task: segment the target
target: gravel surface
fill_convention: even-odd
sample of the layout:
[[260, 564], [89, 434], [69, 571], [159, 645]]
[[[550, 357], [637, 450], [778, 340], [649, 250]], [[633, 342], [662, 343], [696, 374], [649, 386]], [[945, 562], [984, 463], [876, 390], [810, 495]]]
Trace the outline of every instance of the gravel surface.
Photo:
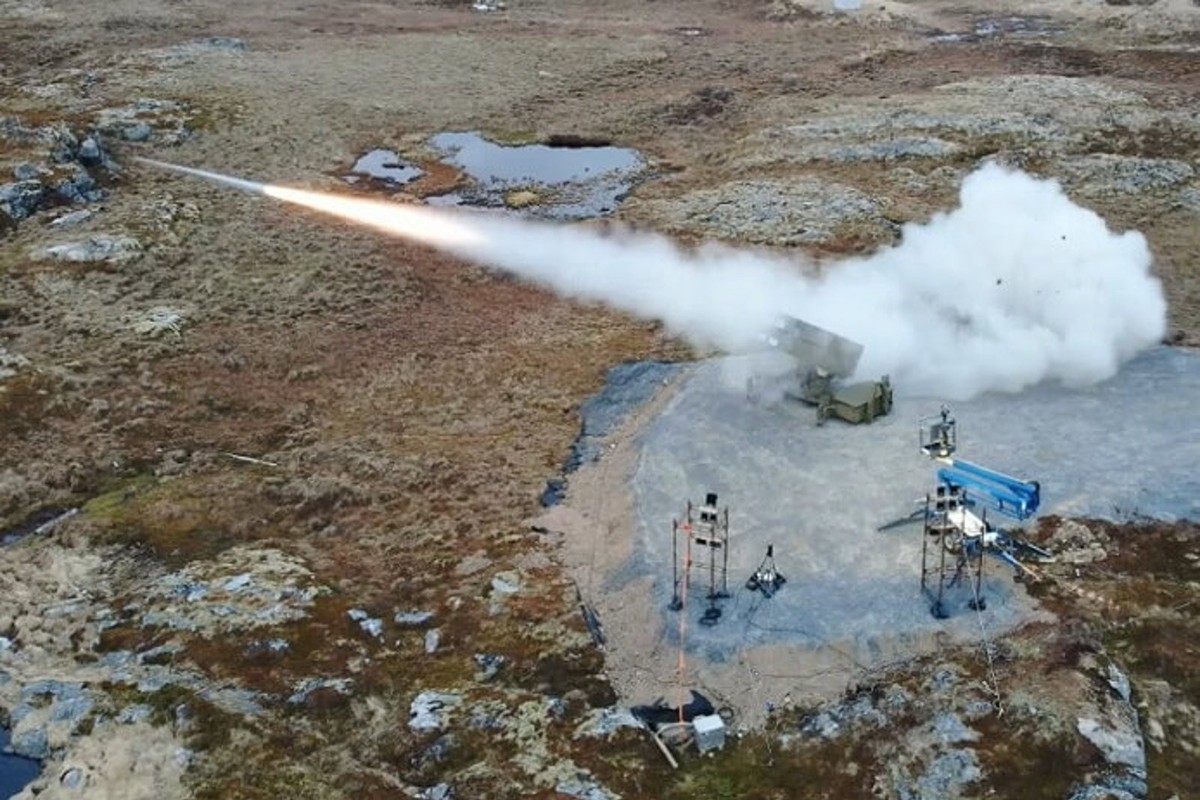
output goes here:
[[[726, 382], [721, 361], [703, 363], [642, 435], [642, 449], [634, 477], [637, 546], [631, 559], [617, 574], [617, 584], [644, 575], [654, 575], [653, 604], [663, 610], [664, 625], [673, 630], [675, 616], [665, 610], [671, 595], [671, 518], [681, 515], [687, 498], [699, 503], [710, 490], [730, 507], [730, 586], [734, 595], [721, 622], [712, 628], [699, 627], [708, 572], [693, 574], [688, 641], [712, 658], [724, 659], [738, 649], [768, 643], [852, 643], [862, 659], [895, 645], [882, 643], [940, 629], [919, 593], [920, 528], [915, 525], [876, 533], [877, 526], [907, 514], [932, 485], [935, 468], [917, 449], [917, 419], [938, 412], [939, 398], [898, 396], [891, 415], [869, 426], [815, 425], [812, 409], [795, 404], [754, 405]], [[1119, 519], [1200, 519], [1200, 483], [1193, 466], [1200, 461], [1200, 418], [1193, 402], [1200, 394], [1200, 355], [1186, 351], [1159, 347], [1138, 357], [1109, 382], [1083, 391], [1043, 385], [1018, 395], [987, 395], [952, 407], [960, 426], [960, 457], [1042, 485], [1042, 513]], [[994, 633], [1028, 620], [1034, 609], [1022, 590], [1014, 590], [1009, 568], [989, 560], [985, 569], [986, 625]], [[790, 582], [771, 600], [740, 589], [772, 543], [778, 565]], [[950, 613], [961, 612], [969, 595], [960, 591]]]

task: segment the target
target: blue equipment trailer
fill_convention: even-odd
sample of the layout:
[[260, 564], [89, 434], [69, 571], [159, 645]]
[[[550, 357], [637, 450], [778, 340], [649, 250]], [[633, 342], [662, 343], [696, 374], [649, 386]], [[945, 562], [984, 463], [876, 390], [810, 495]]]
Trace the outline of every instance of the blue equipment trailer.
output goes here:
[[1040, 484], [1035, 481], [1024, 481], [968, 462], [955, 459], [938, 459], [947, 465], [937, 471], [938, 484], [961, 487], [965, 491], [969, 504], [977, 510], [985, 508], [1022, 522], [1037, 513], [1040, 503]]

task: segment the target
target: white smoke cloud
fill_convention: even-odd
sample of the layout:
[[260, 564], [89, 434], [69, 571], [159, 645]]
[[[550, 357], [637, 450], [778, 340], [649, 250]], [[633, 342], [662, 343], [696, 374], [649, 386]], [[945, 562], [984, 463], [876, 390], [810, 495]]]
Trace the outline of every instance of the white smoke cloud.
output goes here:
[[[989, 163], [964, 180], [959, 207], [922, 225], [906, 225], [899, 245], [815, 271], [811, 265], [758, 251], [709, 246], [690, 253], [663, 236], [627, 233], [606, 234], [573, 226], [529, 222], [497, 214], [469, 214], [254, 183], [201, 170], [139, 159], [148, 164], [254, 191], [427, 244], [548, 287], [560, 294], [658, 320], [696, 345], [742, 354], [761, 349], [763, 336], [781, 315], [794, 316], [861, 343], [865, 348], [857, 369], [861, 378], [890, 374], [898, 391], [963, 399], [988, 390], [1015, 392], [1048, 379], [1076, 387], [1105, 380], [1138, 351], [1161, 340], [1166, 328], [1166, 305], [1145, 238], [1138, 232], [1113, 233], [1096, 213], [1072, 204], [1059, 185]], [[739, 361], [739, 369], [778, 375], [778, 359], [751, 358]]]
[[890, 374], [899, 392], [929, 392], [960, 399], [988, 390], [1017, 391], [1048, 379], [1076, 387], [1109, 378], [1134, 353], [1159, 341], [1165, 332], [1166, 306], [1158, 280], [1149, 273], [1152, 260], [1145, 238], [1138, 232], [1113, 233], [1096, 213], [1073, 204], [1058, 185], [989, 163], [964, 180], [960, 207], [921, 225], [905, 225], [901, 243], [868, 257], [825, 266], [816, 278], [798, 262], [754, 251], [711, 246], [689, 253], [660, 235], [604, 234], [575, 227], [538, 224], [488, 214], [470, 218], [469, 226], [482, 235], [469, 242], [441, 246], [463, 257], [528, 279], [569, 297], [604, 304], [638, 316], [661, 320], [669, 329], [696, 344], [740, 353], [752, 348], [779, 314], [791, 314], [864, 344], [859, 372], [863, 377]]

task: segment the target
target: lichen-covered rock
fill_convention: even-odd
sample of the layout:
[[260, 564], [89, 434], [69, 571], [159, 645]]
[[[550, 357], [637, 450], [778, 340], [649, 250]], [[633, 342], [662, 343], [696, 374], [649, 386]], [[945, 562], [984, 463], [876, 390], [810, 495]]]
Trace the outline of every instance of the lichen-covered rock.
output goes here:
[[1132, 689], [1130, 681], [1127, 675], [1114, 663], [1110, 662], [1108, 665], [1106, 678], [1110, 686], [1125, 703], [1130, 703]]
[[520, 578], [518, 574], [514, 572], [501, 572], [494, 576], [491, 584], [493, 592], [498, 595], [507, 595], [514, 594], [520, 591]]
[[830, 240], [836, 236], [841, 226], [857, 223], [880, 241], [891, 239], [891, 225], [883, 218], [880, 202], [853, 187], [808, 177], [785, 181], [764, 180], [731, 182], [712, 189], [700, 189], [676, 198], [636, 202], [630, 209], [642, 218], [665, 230], [698, 234], [708, 238], [744, 241], [775, 245], [813, 244]]
[[70, 262], [121, 262], [135, 259], [142, 253], [142, 245], [135, 239], [130, 236], [99, 234], [83, 241], [67, 242], [36, 249], [29, 255], [36, 260], [51, 259]]
[[436, 730], [444, 727], [448, 719], [450, 710], [455, 708], [461, 704], [462, 700], [461, 696], [457, 694], [432, 691], [423, 691], [417, 695], [411, 703], [410, 710], [409, 727], [415, 730]]
[[981, 737], [977, 732], [967, 726], [957, 714], [948, 711], [939, 713], [934, 719], [932, 725], [933, 732], [940, 743], [947, 745], [976, 741]]
[[828, 739], [832, 739], [858, 726], [879, 727], [888, 724], [888, 715], [874, 703], [871, 696], [867, 694], [861, 694], [848, 701], [828, 708], [806, 719], [801, 726], [801, 731], [808, 735]]
[[134, 142], [143, 142], [148, 140], [151, 136], [153, 131], [151, 127], [147, 122], [139, 120], [124, 126], [121, 130], [121, 136], [124, 140]]
[[65, 771], [60, 777], [60, 784], [66, 789], [73, 791], [78, 791], [84, 788], [85, 783], [83, 771], [75, 767]]
[[489, 613], [494, 616], [503, 613], [507, 599], [521, 591], [521, 581], [520, 576], [517, 572], [505, 571], [496, 574], [491, 581], [491, 590], [489, 600]]
[[83, 203], [99, 201], [105, 197], [105, 192], [97, 187], [97, 182], [87, 170], [78, 166], [70, 177], [59, 180], [54, 186], [54, 192], [62, 201], [70, 203]]
[[965, 788], [983, 777], [975, 752], [969, 750], [955, 749], [942, 754], [933, 759], [926, 769], [917, 780], [918, 792], [916, 798], [950, 798], [959, 796]]
[[1099, 153], [1061, 159], [1056, 164], [1056, 172], [1061, 173], [1068, 187], [1086, 197], [1102, 197], [1153, 192], [1180, 187], [1190, 182], [1196, 174], [1191, 164], [1175, 159], [1160, 159]]
[[181, 335], [182, 326], [185, 320], [185, 316], [183, 310], [162, 306], [150, 309], [142, 315], [131, 318], [130, 327], [138, 333], [156, 337], [168, 332], [172, 333], [177, 336]]
[[19, 354], [7, 351], [3, 346], [0, 346], [0, 379], [11, 377], [29, 365], [29, 360], [25, 357]]
[[19, 732], [12, 737], [10, 744], [13, 753], [22, 757], [40, 760], [47, 758], [50, 752], [47, 733], [44, 729], [37, 728]]
[[561, 781], [555, 786], [555, 790], [559, 793], [582, 800], [618, 800], [616, 796], [585, 773], [581, 773], [577, 778]]
[[478, 668], [476, 675], [476, 680], [483, 682], [489, 681], [496, 676], [507, 660], [504, 656], [493, 654], [475, 654], [473, 658]]
[[201, 56], [218, 53], [239, 53], [248, 49], [245, 41], [239, 38], [224, 36], [211, 36], [161, 50], [161, 56], [169, 62], [182, 63], [187, 63]]
[[0, 208], [12, 219], [18, 222], [31, 216], [40, 208], [47, 196], [47, 188], [39, 180], [19, 180], [21, 181], [0, 186]]
[[1048, 539], [1048, 543], [1062, 561], [1069, 563], [1084, 564], [1103, 560], [1108, 556], [1105, 546], [1108, 542], [1108, 537], [1101, 529], [1094, 530], [1080, 521], [1068, 519], [1062, 521]]
[[99, 165], [103, 161], [105, 154], [97, 137], [89, 136], [80, 143], [76, 156], [80, 163], [89, 166]]
[[364, 632], [373, 637], [378, 638], [382, 637], [383, 630], [381, 619], [371, 617], [365, 610], [359, 609], [352, 609], [347, 612], [350, 619], [358, 623], [360, 627]]
[[645, 727], [642, 721], [635, 716], [628, 708], [613, 707], [592, 710], [576, 729], [573, 738], [590, 737], [606, 737], [623, 728], [631, 728], [640, 729]]
[[1080, 718], [1077, 723], [1078, 732], [1099, 749], [1108, 763], [1124, 765], [1143, 771], [1146, 765], [1144, 743], [1140, 730], [1127, 724], [1114, 724], [1112, 720], [1103, 721], [1092, 718]]
[[779, 98], [771, 116], [796, 118], [751, 134], [729, 149], [733, 166], [746, 170], [792, 163], [875, 161], [933, 162], [959, 156], [982, 140], [1003, 151], [1032, 153], [1059, 158], [1055, 170], [1077, 178], [1078, 187], [1094, 195], [1117, 195], [1174, 188], [1190, 178], [1191, 166], [1180, 161], [1089, 154], [1089, 143], [1108, 130], [1126, 135], [1169, 126], [1184, 135], [1200, 128], [1200, 121], [1186, 112], [1157, 110], [1142, 95], [1093, 78], [1046, 75], [985, 76], [938, 86], [935, 90], [882, 97], [835, 98], [798, 109], [791, 98]]
[[454, 796], [452, 787], [448, 784], [444, 783], [440, 783], [430, 787], [423, 789], [419, 795], [420, 800], [451, 800]]
[[12, 170], [13, 177], [20, 181], [38, 180], [47, 173], [43, 168], [31, 163], [26, 162], [18, 165]]
[[297, 557], [274, 549], [239, 545], [223, 553], [215, 561], [193, 563], [178, 571], [159, 577], [148, 585], [142, 594], [141, 623], [215, 635], [275, 625], [304, 618], [318, 596], [329, 591], [315, 583], [312, 573]]
[[90, 219], [95, 215], [95, 211], [91, 209], [79, 209], [62, 215], [56, 218], [50, 223], [53, 228], [61, 228], [70, 227], [85, 222]]
[[343, 695], [349, 694], [352, 683], [350, 679], [325, 679], [309, 678], [299, 683], [291, 696], [289, 696], [287, 702], [294, 705], [301, 704], [307, 701], [310, 695], [319, 690], [329, 689]]

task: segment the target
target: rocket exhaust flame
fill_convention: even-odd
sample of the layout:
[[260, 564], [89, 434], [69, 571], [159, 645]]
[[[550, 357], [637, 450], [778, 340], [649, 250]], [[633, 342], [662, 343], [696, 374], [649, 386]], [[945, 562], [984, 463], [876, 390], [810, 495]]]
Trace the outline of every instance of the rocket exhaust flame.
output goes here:
[[[1096, 213], [1074, 205], [1057, 184], [987, 163], [964, 180], [959, 208], [936, 216], [925, 225], [906, 224], [900, 244], [824, 269], [819, 278], [804, 274], [797, 259], [710, 245], [690, 253], [661, 235], [599, 232], [481, 212], [456, 211], [270, 185], [146, 159], [137, 161], [271, 197], [432, 246], [447, 253], [513, 274], [580, 301], [600, 303], [645, 318], [659, 320], [694, 344], [735, 353], [761, 348], [762, 337], [782, 315], [800, 318], [864, 345], [857, 373], [869, 377], [888, 372], [900, 389], [959, 400], [988, 390], [1017, 391], [1048, 379], [1081, 386], [1111, 377], [1125, 360], [1162, 339], [1166, 325], [1166, 305], [1145, 238], [1136, 232], [1113, 233]], [[746, 376], [730, 375], [731, 385], [744, 390]]]
[[456, 244], [481, 244], [479, 233], [467, 225], [457, 223], [453, 218], [421, 207], [391, 202], [324, 193], [259, 183], [211, 172], [138, 157], [137, 161], [168, 170], [212, 181], [229, 187], [266, 195], [279, 200], [371, 227], [386, 233], [416, 240], [437, 247], [445, 247]]
[[481, 246], [487, 244], [481, 232], [466, 223], [419, 206], [267, 185], [261, 190], [268, 196], [376, 229], [382, 232], [415, 240], [433, 246], [443, 248]]

